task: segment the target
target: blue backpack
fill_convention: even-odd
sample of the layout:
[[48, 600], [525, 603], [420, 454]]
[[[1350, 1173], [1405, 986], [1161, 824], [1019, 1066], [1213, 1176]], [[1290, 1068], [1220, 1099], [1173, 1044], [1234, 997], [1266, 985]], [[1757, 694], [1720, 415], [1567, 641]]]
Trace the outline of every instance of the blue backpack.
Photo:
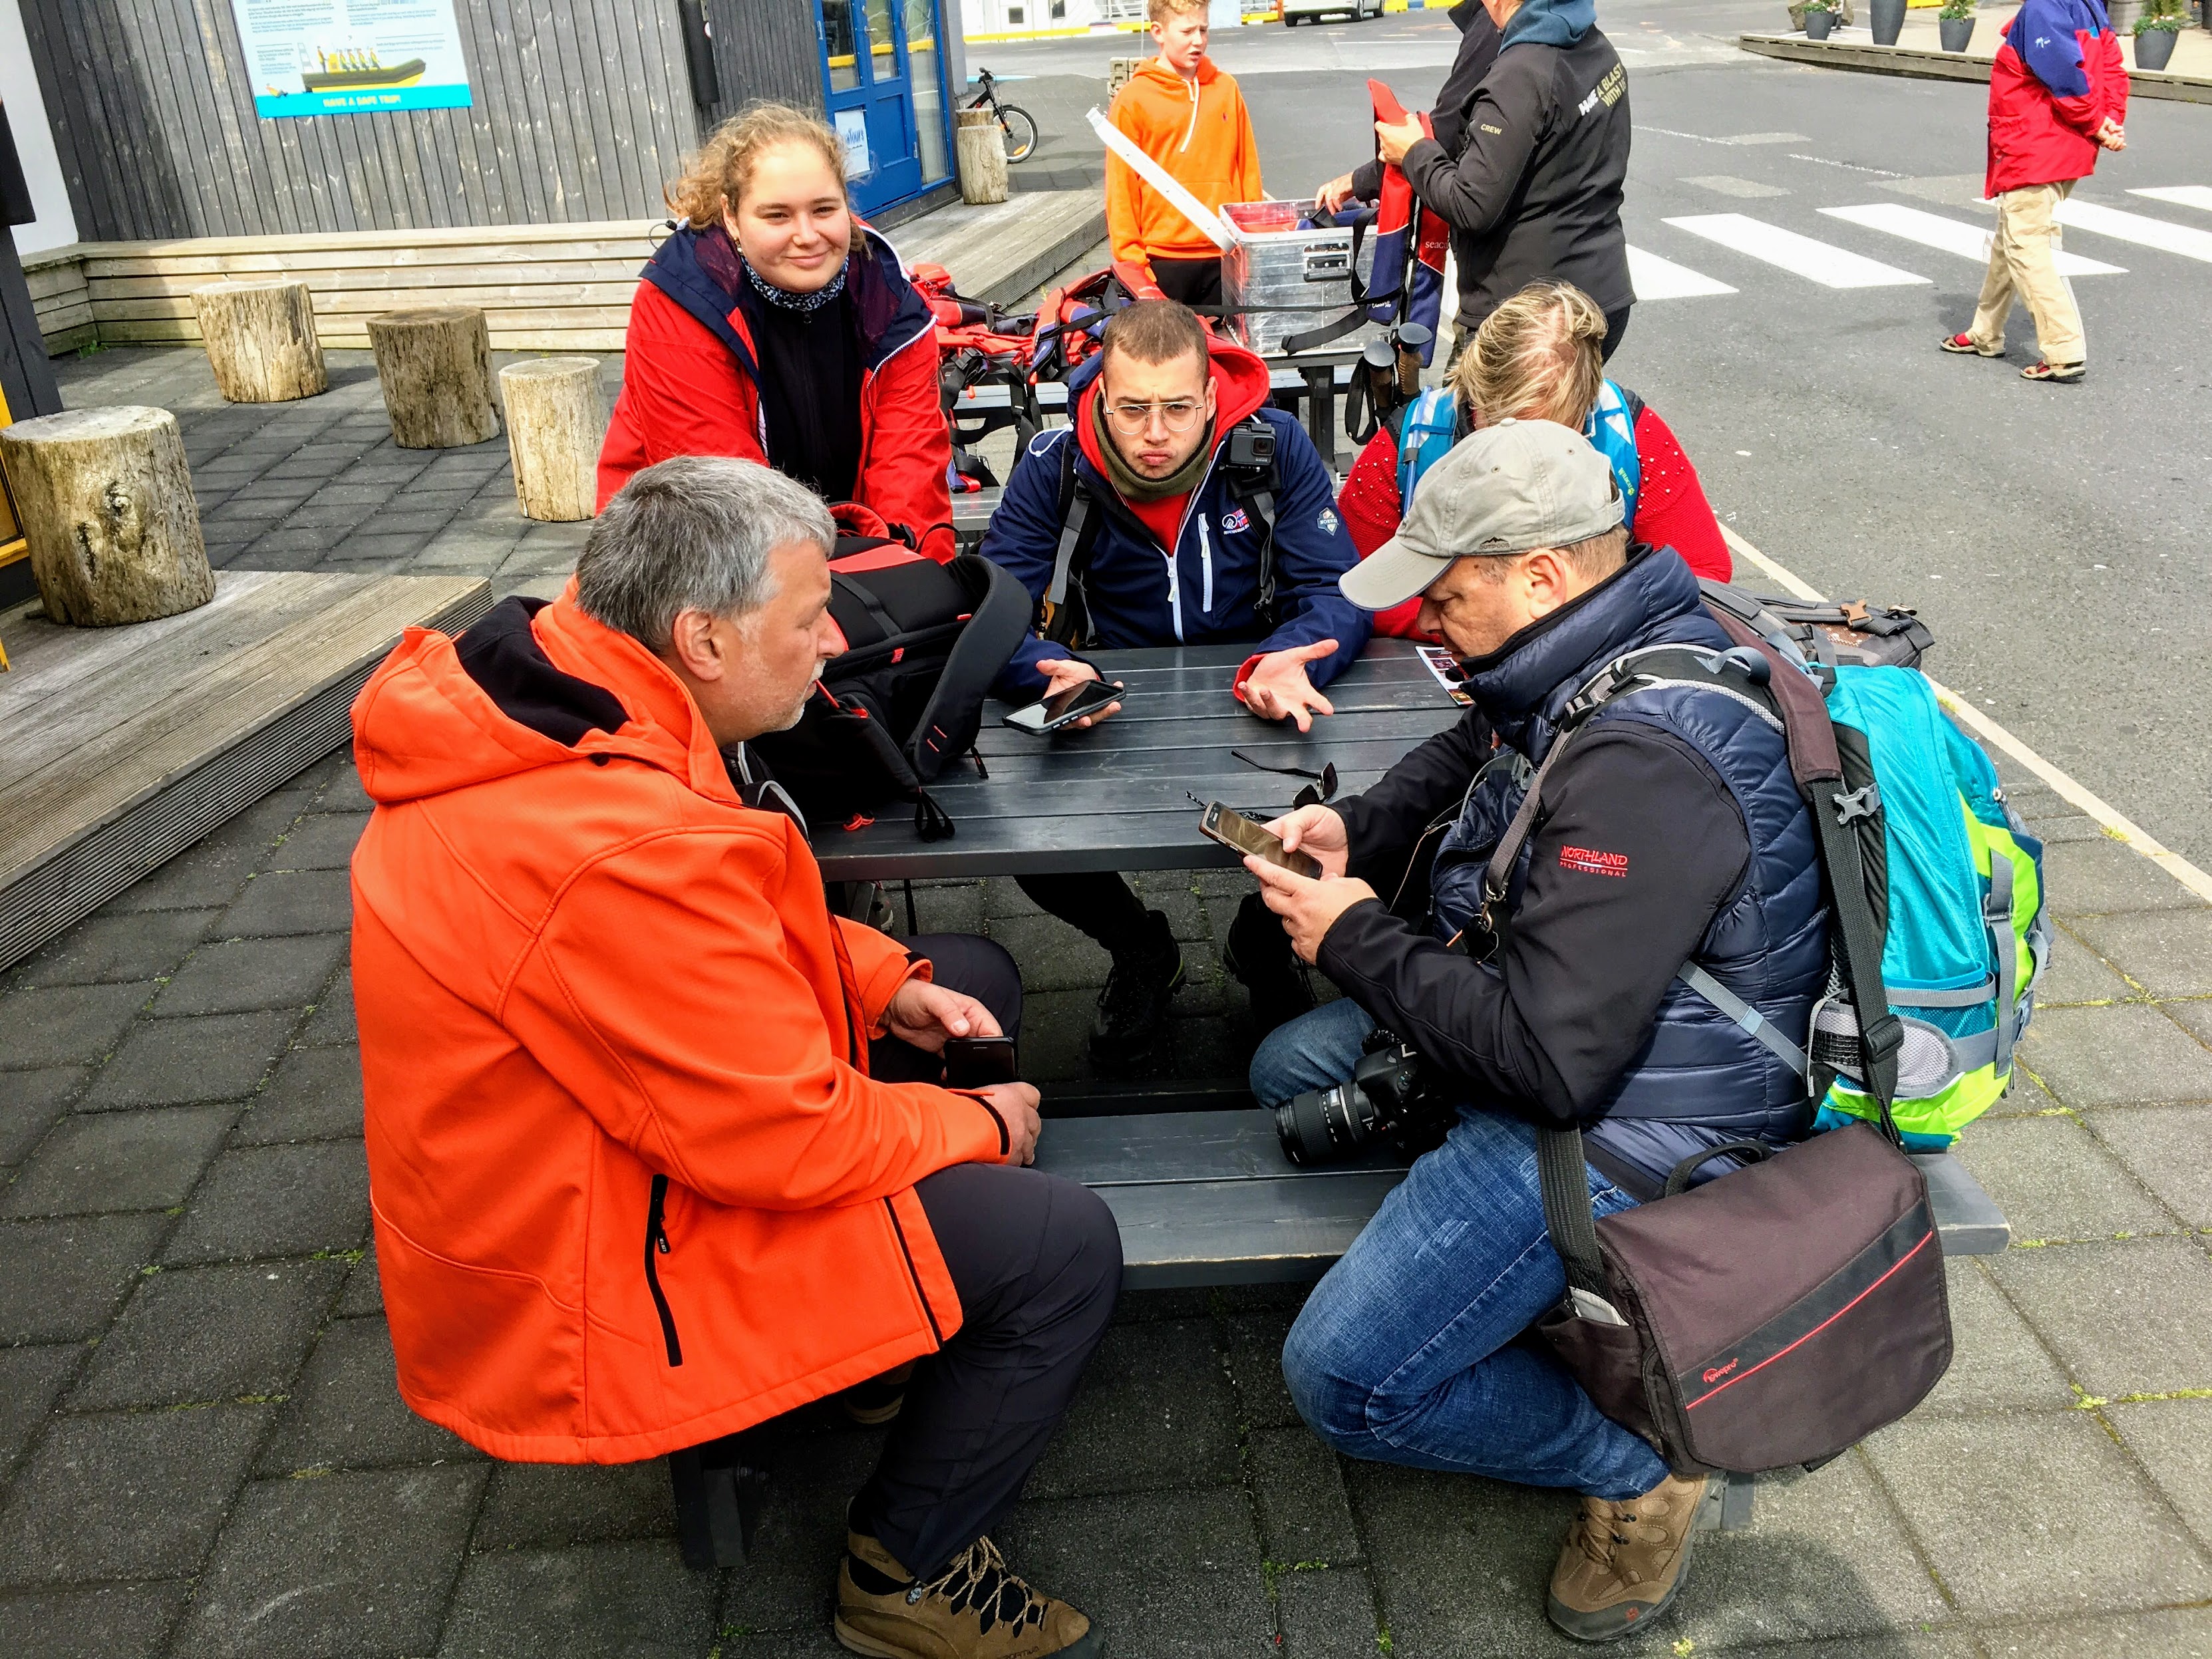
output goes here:
[[[1425, 389], [1406, 406], [1398, 434], [1397, 486], [1401, 515], [1410, 507], [1420, 479], [1451, 448], [1462, 434], [1455, 398], [1449, 386]], [[1583, 434], [1606, 458], [1624, 499], [1624, 522], [1633, 527], [1640, 485], [1640, 465], [1633, 430], [1644, 405], [1640, 397], [1607, 380], [1601, 383], [1599, 398], [1583, 428]]]

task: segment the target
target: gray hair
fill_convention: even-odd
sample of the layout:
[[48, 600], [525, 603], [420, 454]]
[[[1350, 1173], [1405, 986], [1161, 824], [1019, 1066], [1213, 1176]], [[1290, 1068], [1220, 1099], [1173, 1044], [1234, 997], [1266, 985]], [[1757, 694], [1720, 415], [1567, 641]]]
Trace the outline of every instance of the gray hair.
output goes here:
[[828, 553], [835, 547], [835, 526], [823, 503], [805, 486], [759, 463], [728, 458], [687, 455], [665, 460], [635, 473], [602, 509], [577, 563], [578, 605], [586, 614], [659, 653], [667, 649], [674, 620], [682, 611], [696, 609], [720, 617], [751, 612], [774, 596], [769, 559], [773, 550], [795, 541], [812, 542]]

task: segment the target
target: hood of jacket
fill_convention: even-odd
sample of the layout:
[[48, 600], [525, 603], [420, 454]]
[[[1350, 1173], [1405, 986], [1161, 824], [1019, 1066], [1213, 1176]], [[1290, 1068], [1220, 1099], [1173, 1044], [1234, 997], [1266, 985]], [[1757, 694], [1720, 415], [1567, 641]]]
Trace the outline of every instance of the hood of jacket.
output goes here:
[[[1209, 371], [1216, 392], [1217, 410], [1212, 444], [1217, 452], [1232, 427], [1265, 405], [1271, 392], [1271, 374], [1262, 358], [1247, 349], [1209, 333]], [[1094, 353], [1069, 376], [1069, 386], [1077, 400], [1072, 421], [1084, 458], [1102, 477], [1107, 474], [1098, 445], [1091, 406], [1099, 394], [1098, 382], [1105, 353]]]
[[1575, 45], [1596, 25], [1596, 0], [1528, 0], [1506, 23], [1501, 49], [1526, 42], [1562, 47]]
[[1177, 106], [1188, 104], [1192, 100], [1188, 87], [1194, 80], [1201, 96], [1222, 74], [1209, 56], [1202, 56], [1194, 76], [1188, 80], [1164, 64], [1157, 54], [1146, 59], [1131, 75], [1129, 85], [1139, 87], [1151, 97], [1172, 99]]
[[[574, 607], [574, 584], [553, 604], [518, 596], [503, 601], [458, 637], [414, 628], [371, 678], [356, 705], [356, 756], [363, 788], [379, 805], [397, 806], [547, 767], [623, 757], [670, 773], [697, 793], [735, 804], [737, 797], [720, 754], [690, 696], [665, 665], [634, 640], [599, 623]], [[593, 678], [582, 678], [556, 665], [555, 655], [573, 663], [591, 663]]]
[[1729, 637], [1703, 611], [1702, 594], [1694, 574], [1674, 550], [1636, 544], [1622, 570], [1559, 610], [1522, 629], [1492, 654], [1463, 662], [1467, 689], [1504, 739], [1534, 762], [1541, 762], [1555, 733], [1554, 718], [1580, 688], [1602, 665], [1627, 652], [1662, 641], [1727, 649]]
[[[701, 230], [684, 224], [665, 239], [641, 272], [642, 279], [658, 288], [723, 342], [750, 378], [757, 380], [758, 372], [744, 312], [751, 302], [741, 255], [722, 226]], [[927, 302], [906, 276], [895, 248], [872, 228], [855, 218], [859, 238], [848, 254], [846, 270], [856, 312], [864, 365], [871, 374], [923, 332], [934, 331], [934, 318]]]
[[2057, 97], [2081, 97], [2090, 90], [2090, 77], [2082, 54], [2082, 37], [2094, 40], [2111, 27], [2100, 0], [2025, 0], [2004, 35], [2026, 67]]

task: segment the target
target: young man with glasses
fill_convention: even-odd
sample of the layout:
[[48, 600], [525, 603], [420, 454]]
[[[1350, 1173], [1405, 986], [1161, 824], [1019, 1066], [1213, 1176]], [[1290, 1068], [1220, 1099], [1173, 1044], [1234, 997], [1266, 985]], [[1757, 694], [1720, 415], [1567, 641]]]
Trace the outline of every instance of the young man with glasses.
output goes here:
[[[1000, 695], [1024, 702], [1099, 677], [1083, 650], [1250, 641], [1254, 649], [1224, 688], [1261, 720], [1294, 721], [1300, 732], [1334, 710], [1321, 689], [1354, 659], [1370, 635], [1370, 618], [1342, 597], [1336, 582], [1358, 560], [1335, 507], [1333, 476], [1296, 418], [1267, 406], [1269, 372], [1255, 354], [1210, 337], [1193, 311], [1171, 301], [1139, 301], [1122, 309], [1106, 325], [1101, 353], [1074, 378], [1072, 423], [1038, 436], [1019, 459], [980, 550], [1024, 582], [1039, 602], [1041, 635], [1024, 639], [1000, 679]], [[1157, 1057], [1182, 962], [1164, 915], [1146, 909], [1120, 876], [1107, 872], [1021, 878], [1020, 886], [1040, 907], [1097, 940], [1114, 957], [1090, 1042], [1093, 1061], [1104, 1070], [1134, 1070]], [[1266, 1015], [1304, 990], [1285, 954], [1244, 974]]]

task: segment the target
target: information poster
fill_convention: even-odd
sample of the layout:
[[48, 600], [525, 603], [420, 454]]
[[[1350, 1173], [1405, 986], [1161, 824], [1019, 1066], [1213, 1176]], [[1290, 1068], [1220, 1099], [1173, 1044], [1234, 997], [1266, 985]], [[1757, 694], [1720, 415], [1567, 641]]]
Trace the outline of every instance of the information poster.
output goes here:
[[258, 117], [271, 118], [471, 106], [472, 101], [452, 0], [232, 0]]

